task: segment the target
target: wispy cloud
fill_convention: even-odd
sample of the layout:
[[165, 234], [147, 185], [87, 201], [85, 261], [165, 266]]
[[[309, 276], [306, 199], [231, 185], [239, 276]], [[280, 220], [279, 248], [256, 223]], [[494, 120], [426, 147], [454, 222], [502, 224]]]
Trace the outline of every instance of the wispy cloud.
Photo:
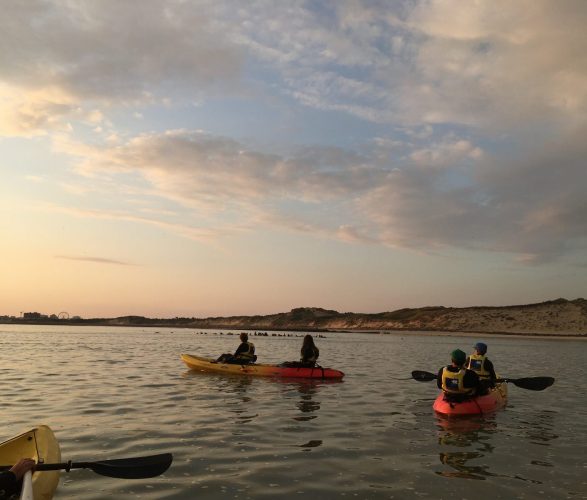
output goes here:
[[135, 266], [136, 264], [126, 262], [113, 259], [99, 257], [83, 256], [76, 256], [56, 255], [55, 258], [64, 260], [81, 261], [102, 264], [114, 265], [129, 266]]
[[[291, 158], [251, 150], [231, 139], [182, 130], [133, 138], [123, 145], [84, 148], [84, 169], [111, 172], [133, 170], [142, 174], [154, 192], [194, 210], [192, 215], [216, 221], [214, 231], [151, 219], [134, 213], [76, 212], [95, 217], [115, 218], [157, 225], [194, 239], [217, 238], [228, 231], [249, 230], [260, 225], [303, 232], [351, 241], [375, 242], [426, 251], [442, 247], [456, 247], [533, 255], [535, 261], [554, 258], [565, 253], [570, 242], [578, 245], [586, 231], [587, 209], [581, 189], [586, 173], [580, 160], [587, 152], [577, 141], [563, 142], [514, 161], [510, 156], [485, 155], [470, 141], [451, 135], [429, 143], [424, 150], [418, 143], [403, 145], [404, 153], [400, 161], [382, 160], [379, 154], [381, 140], [368, 152], [358, 153], [337, 148], [307, 148]], [[73, 144], [71, 154], [79, 150]]]
[[185, 224], [169, 222], [153, 217], [139, 216], [132, 212], [114, 211], [91, 209], [86, 209], [70, 206], [50, 204], [45, 204], [38, 207], [45, 211], [57, 212], [69, 215], [74, 217], [111, 220], [116, 221], [123, 221], [148, 225], [156, 227], [171, 233], [179, 235], [186, 238], [207, 243], [215, 243], [220, 237], [243, 229], [226, 227], [216, 229], [212, 229], [203, 227], [196, 227]]

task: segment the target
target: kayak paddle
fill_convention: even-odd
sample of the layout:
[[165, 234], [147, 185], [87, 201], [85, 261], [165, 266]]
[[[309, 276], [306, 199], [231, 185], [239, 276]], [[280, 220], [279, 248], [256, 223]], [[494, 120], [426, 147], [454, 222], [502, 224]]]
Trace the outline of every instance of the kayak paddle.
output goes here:
[[503, 382], [512, 383], [518, 387], [529, 390], [537, 391], [541, 391], [549, 387], [554, 383], [555, 379], [552, 377], [527, 377], [525, 378], [520, 378], [516, 379], [508, 378], [499, 378], [495, 381], [499, 382]]
[[[155, 477], [165, 472], [172, 463], [173, 457], [171, 453], [150, 456], [92, 462], [72, 462], [49, 464], [40, 463], [36, 465], [35, 471], [65, 470], [68, 472], [72, 469], [87, 468], [100, 475], [114, 478], [133, 479], [138, 479]], [[0, 470], [8, 470], [13, 466], [0, 466]]]
[[[551, 386], [555, 380], [553, 377], [527, 377], [525, 378], [520, 378], [516, 379], [512, 378], [498, 378], [495, 382], [501, 382], [512, 383], [518, 387], [529, 390], [537, 391], [541, 391]], [[429, 372], [415, 370], [417, 371], [412, 371], [412, 378], [418, 381], [425, 382], [435, 380], [437, 379], [437, 375]]]
[[411, 372], [412, 378], [418, 381], [425, 382], [426, 382], [438, 379], [436, 374], [424, 371], [420, 371], [416, 370]]

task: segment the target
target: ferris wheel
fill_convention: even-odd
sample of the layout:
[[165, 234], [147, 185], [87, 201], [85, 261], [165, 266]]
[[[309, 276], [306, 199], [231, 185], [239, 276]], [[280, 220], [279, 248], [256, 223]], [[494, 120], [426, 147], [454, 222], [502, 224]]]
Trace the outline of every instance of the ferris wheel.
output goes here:
[[69, 318], [69, 313], [67, 312], [61, 312], [58, 314], [58, 318], [62, 320], [68, 320]]

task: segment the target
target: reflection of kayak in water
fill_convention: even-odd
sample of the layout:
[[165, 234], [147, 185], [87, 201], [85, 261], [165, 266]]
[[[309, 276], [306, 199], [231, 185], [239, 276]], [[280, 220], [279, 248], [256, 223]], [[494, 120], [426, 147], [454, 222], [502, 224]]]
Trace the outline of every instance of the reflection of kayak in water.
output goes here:
[[506, 383], [498, 383], [495, 388], [491, 389], [488, 394], [465, 399], [459, 402], [451, 401], [446, 401], [444, 393], [440, 393], [433, 404], [433, 408], [437, 413], [449, 416], [476, 415], [481, 414], [490, 413], [502, 408], [507, 404], [507, 387]]
[[469, 418], [450, 418], [447, 415], [437, 414], [436, 418], [436, 422], [442, 437], [447, 436], [471, 436], [481, 429], [491, 431], [495, 430], [495, 422], [487, 419], [481, 415], [474, 416], [474, 415]]
[[318, 367], [304, 367], [286, 366], [262, 364], [241, 364], [221, 363], [209, 358], [202, 357], [188, 354], [181, 354], [182, 361], [192, 370], [207, 372], [225, 373], [258, 376], [293, 378], [337, 379], [344, 378], [344, 373], [335, 369]]

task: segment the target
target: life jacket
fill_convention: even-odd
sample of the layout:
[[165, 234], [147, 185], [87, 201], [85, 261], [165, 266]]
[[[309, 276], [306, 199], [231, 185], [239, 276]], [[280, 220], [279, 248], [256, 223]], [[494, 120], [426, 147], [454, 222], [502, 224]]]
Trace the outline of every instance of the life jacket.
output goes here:
[[485, 363], [486, 355], [473, 354], [469, 356], [469, 360], [467, 368], [476, 372], [480, 378], [489, 378], [491, 373], [484, 368]]
[[246, 341], [248, 342], [243, 342], [247, 345], [248, 349], [247, 351], [240, 352], [237, 357], [237, 359], [250, 360], [255, 360], [256, 358], [254, 352], [255, 354], [255, 348], [253, 344], [253, 343]]
[[464, 388], [464, 378], [466, 371], [465, 367], [463, 367], [457, 372], [453, 372], [449, 370], [445, 367], [442, 373], [442, 389], [445, 393], [452, 394], [471, 394], [474, 390], [474, 388]]

